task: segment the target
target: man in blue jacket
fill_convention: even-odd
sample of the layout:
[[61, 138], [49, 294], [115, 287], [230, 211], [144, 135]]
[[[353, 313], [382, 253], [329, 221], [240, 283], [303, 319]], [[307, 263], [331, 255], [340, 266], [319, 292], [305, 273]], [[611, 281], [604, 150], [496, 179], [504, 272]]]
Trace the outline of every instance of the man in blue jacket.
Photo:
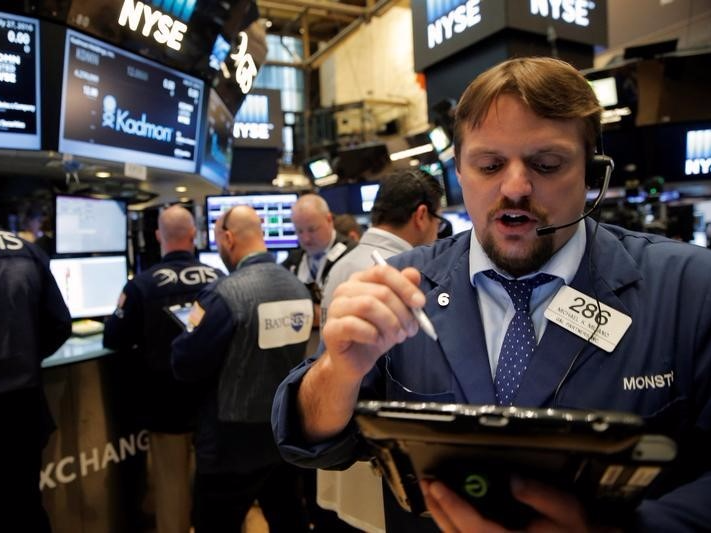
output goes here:
[[3, 436], [0, 440], [0, 482], [2, 497], [0, 517], [0, 530], [46, 532], [51, 530], [47, 515], [42, 506], [39, 485], [41, 453], [54, 426], [44, 394], [41, 377], [41, 361], [55, 352], [71, 335], [71, 320], [69, 312], [49, 268], [47, 256], [37, 247], [5, 231], [0, 231], [0, 300], [2, 304], [0, 315], [0, 422], [3, 428]]
[[[475, 230], [396, 256], [389, 264], [354, 275], [336, 291], [323, 332], [325, 352], [293, 370], [276, 395], [272, 422], [283, 457], [305, 466], [341, 468], [349, 465], [363, 449], [351, 415], [358, 398], [633, 411], [646, 419], [651, 430], [672, 436], [679, 445], [679, 459], [673, 472], [623, 525], [647, 531], [704, 530], [711, 519], [711, 479], [709, 453], [711, 422], [711, 254], [706, 250], [663, 238], [583, 220], [586, 188], [594, 185], [594, 174], [610, 174], [609, 160], [594, 157], [601, 109], [587, 81], [571, 65], [549, 58], [507, 60], [477, 77], [462, 95], [455, 118], [455, 152], [458, 176]], [[404, 513], [386, 498], [386, 520], [392, 531], [501, 531], [501, 525], [486, 519], [439, 481], [421, 484], [433, 521]], [[510, 486], [514, 496], [539, 514], [531, 525], [542, 531], [580, 531], [592, 529], [593, 520], [574, 496], [534, 480], [518, 480]], [[559, 307], [575, 308], [582, 317], [603, 315], [597, 337], [578, 331], [574, 321], [547, 319]], [[423, 308], [437, 330], [438, 342], [421, 333], [408, 307]], [[538, 236], [537, 227], [562, 226], [548, 235]]]
[[125, 356], [135, 356], [138, 374], [133, 376], [140, 400], [140, 421], [149, 431], [151, 474], [155, 495], [157, 533], [179, 533], [189, 531], [192, 473], [194, 460], [192, 437], [196, 422], [198, 400], [203, 392], [195, 385], [176, 380], [172, 372], [170, 357], [171, 343], [181, 331], [180, 325], [169, 313], [169, 308], [191, 303], [200, 290], [223, 275], [220, 271], [210, 266], [199, 263], [195, 257], [194, 240], [197, 232], [192, 214], [182, 206], [174, 205], [161, 210], [155, 235], [160, 245], [161, 261], [129, 280], [123, 289], [117, 308], [105, 324], [103, 343], [106, 347], [123, 350]]

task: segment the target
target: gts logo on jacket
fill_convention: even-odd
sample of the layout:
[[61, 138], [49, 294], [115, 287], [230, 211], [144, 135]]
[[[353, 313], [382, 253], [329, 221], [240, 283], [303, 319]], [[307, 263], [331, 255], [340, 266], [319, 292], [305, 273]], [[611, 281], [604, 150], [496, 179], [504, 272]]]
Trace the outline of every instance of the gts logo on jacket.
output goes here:
[[10, 232], [0, 231], [0, 250], [17, 250], [22, 249], [24, 245], [21, 239], [20, 239]]
[[207, 283], [216, 280], [218, 276], [214, 268], [203, 266], [192, 266], [183, 269], [178, 272], [168, 268], [163, 268], [158, 270], [153, 273], [153, 277], [158, 280], [158, 288], [170, 284], [176, 284], [180, 282], [185, 285], [195, 285]]

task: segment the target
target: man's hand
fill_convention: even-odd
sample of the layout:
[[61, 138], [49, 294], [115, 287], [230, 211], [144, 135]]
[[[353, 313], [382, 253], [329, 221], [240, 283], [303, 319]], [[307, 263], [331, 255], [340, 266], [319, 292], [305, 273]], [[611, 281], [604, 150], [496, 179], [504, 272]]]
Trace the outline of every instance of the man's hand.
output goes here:
[[352, 417], [362, 379], [372, 368], [380, 356], [386, 352], [394, 345], [416, 334], [419, 326], [408, 306], [422, 307], [426, 299], [418, 287], [420, 276], [417, 270], [410, 268], [400, 271], [388, 265], [380, 265], [355, 274], [337, 288], [328, 310], [327, 320], [321, 331], [326, 350], [306, 373], [299, 388], [298, 402], [303, 434], [309, 441], [318, 442], [334, 436], [344, 429]]
[[[613, 529], [596, 527], [589, 524], [582, 506], [574, 496], [533, 480], [514, 478], [511, 485], [512, 492], [515, 498], [533, 508], [540, 516], [532, 520], [524, 530], [528, 532], [541, 533], [569, 532], [567, 533], [614, 531]], [[439, 481], [422, 481], [421, 486], [427, 506], [438, 526], [446, 533], [465, 533], [486, 532], [496, 533], [508, 531], [502, 526], [483, 517], [468, 503]]]
[[323, 329], [323, 338], [327, 354], [342, 371], [360, 379], [371, 369], [379, 357], [393, 346], [416, 334], [418, 325], [408, 306], [422, 307], [426, 301], [418, 286], [420, 276], [417, 270], [410, 268], [400, 271], [390, 266], [382, 265], [354, 274], [336, 289], [328, 314], [328, 319]]

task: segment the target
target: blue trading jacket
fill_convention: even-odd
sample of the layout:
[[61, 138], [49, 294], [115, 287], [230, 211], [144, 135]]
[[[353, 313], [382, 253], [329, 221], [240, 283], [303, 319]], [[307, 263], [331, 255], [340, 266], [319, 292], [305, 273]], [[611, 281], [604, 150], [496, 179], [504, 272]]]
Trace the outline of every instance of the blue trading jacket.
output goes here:
[[[679, 444], [679, 461], [660, 498], [643, 502], [636, 515], [637, 528], [646, 531], [695, 531], [704, 529], [711, 520], [711, 351], [711, 251], [657, 236], [630, 232], [615, 226], [601, 225], [593, 239], [592, 222], [587, 221], [588, 246], [571, 286], [632, 317], [632, 324], [613, 352], [608, 353], [550, 322], [534, 354], [513, 404], [522, 406], [551, 407], [555, 391], [577, 352], [583, 348], [578, 360], [559, 391], [555, 407], [601, 409], [635, 412], [645, 418], [651, 430], [672, 436]], [[390, 262], [399, 269], [410, 264], [422, 272], [421, 288], [427, 297], [425, 310], [438, 332], [439, 342], [432, 341], [421, 332], [384, 355], [363, 382], [361, 397], [394, 400], [495, 404], [494, 390], [475, 288], [469, 281], [468, 260], [470, 236], [468, 232], [394, 257]], [[292, 421], [298, 420], [293, 406], [298, 385], [311, 360], [295, 368], [276, 394], [272, 422], [282, 456], [296, 464], [313, 467], [345, 467], [356, 458], [362, 446], [352, 423], [340, 437], [312, 447], [301, 441]], [[405, 515], [391, 500], [386, 502], [388, 525], [410, 531], [430, 531], [433, 523]], [[449, 294], [448, 305], [439, 305], [438, 295]]]

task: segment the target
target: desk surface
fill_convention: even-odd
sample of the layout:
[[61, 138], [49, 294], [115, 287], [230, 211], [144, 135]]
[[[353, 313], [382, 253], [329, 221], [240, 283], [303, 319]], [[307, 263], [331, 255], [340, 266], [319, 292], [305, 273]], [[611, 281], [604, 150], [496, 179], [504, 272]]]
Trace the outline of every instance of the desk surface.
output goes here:
[[114, 352], [112, 350], [104, 348], [102, 343], [103, 333], [99, 333], [93, 335], [80, 337], [74, 336], [70, 337], [56, 352], [49, 357], [43, 360], [42, 367], [44, 368], [67, 364], [100, 357]]

